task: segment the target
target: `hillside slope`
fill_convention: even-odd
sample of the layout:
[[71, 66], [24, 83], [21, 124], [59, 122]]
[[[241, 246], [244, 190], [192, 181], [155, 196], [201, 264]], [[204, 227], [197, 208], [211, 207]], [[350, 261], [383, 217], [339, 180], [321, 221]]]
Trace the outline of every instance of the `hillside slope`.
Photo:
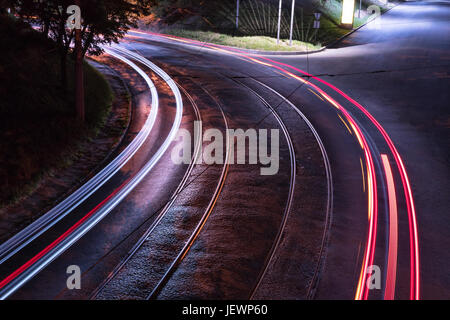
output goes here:
[[[163, 32], [179, 34], [178, 30], [189, 31], [194, 31], [198, 30], [240, 36], [255, 36], [276, 37], [278, 18], [278, 0], [241, 0], [239, 14], [239, 28], [236, 30], [236, 0], [187, 0], [183, 1], [171, 0], [156, 1], [151, 15], [142, 19], [141, 27]], [[304, 42], [319, 44], [326, 44], [345, 34], [348, 30], [340, 29], [339, 22], [342, 6], [342, 0], [295, 0], [295, 14], [293, 32], [293, 39]], [[283, 0], [280, 37], [286, 40], [289, 36], [290, 26], [291, 0]], [[362, 6], [361, 14], [358, 14], [359, 2], [355, 11], [355, 27], [365, 22], [368, 16], [366, 12], [367, 7], [373, 4], [380, 6], [382, 10], [386, 7], [383, 3], [375, 0], [365, 0], [361, 2]], [[321, 24], [319, 30], [313, 29], [314, 15], [317, 11], [322, 14], [320, 20]]]
[[[61, 85], [60, 64], [55, 43], [33, 29], [27, 24], [6, 15], [0, 15], [0, 37], [2, 41], [2, 50], [0, 50], [0, 176], [0, 207], [10, 203], [19, 197], [29, 193], [42, 175], [52, 169], [69, 164], [72, 158], [77, 152], [77, 145], [82, 141], [94, 137], [109, 111], [112, 100], [112, 91], [102, 75], [86, 63], [84, 67], [86, 95], [86, 123], [79, 123], [74, 116], [74, 84], [70, 75], [66, 92]], [[68, 58], [67, 70], [73, 70], [73, 62]]]

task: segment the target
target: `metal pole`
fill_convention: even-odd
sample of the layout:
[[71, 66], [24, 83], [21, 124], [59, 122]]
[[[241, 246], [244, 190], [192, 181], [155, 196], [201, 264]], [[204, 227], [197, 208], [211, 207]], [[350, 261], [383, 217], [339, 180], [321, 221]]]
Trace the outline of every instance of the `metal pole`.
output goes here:
[[239, 8], [240, 0], [237, 0], [237, 4], [236, 19], [236, 29], [238, 29], [239, 25]]
[[362, 0], [360, 0], [359, 5], [359, 7], [358, 18], [362, 17], [361, 16], [361, 12]]
[[277, 39], [277, 45], [279, 44], [280, 36], [281, 17], [282, 4], [282, 0], [279, 0], [279, 7], [278, 22]]
[[291, 16], [290, 31], [289, 46], [292, 46], [293, 27], [294, 18], [294, 14], [295, 0], [292, 0], [292, 7]]

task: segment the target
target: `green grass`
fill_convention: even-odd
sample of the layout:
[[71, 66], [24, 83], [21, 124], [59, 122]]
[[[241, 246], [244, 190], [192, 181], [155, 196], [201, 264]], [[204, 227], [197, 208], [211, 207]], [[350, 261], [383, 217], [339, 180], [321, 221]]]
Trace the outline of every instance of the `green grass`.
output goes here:
[[18, 198], [31, 192], [42, 176], [57, 168], [70, 165], [80, 151], [80, 143], [93, 138], [104, 123], [111, 106], [113, 94], [109, 85], [102, 75], [85, 62], [84, 66], [86, 101], [86, 123], [79, 123], [74, 116], [74, 93], [73, 71], [73, 63], [70, 58], [67, 63], [68, 77], [67, 93], [61, 88], [59, 59], [54, 43], [26, 25], [5, 16], [0, 16], [0, 36], [2, 40], [2, 48], [0, 55], [0, 127], [0, 206], [15, 202]]
[[[274, 44], [277, 35], [278, 17], [278, 1], [272, 0], [248, 0], [240, 2], [239, 21], [239, 29], [235, 28], [236, 1], [212, 0], [204, 2], [200, 7], [191, 4], [199, 2], [195, 0], [189, 0], [184, 2], [187, 8], [175, 10], [169, 5], [170, 1], [161, 2], [154, 11], [153, 15], [144, 18], [142, 22], [147, 23], [157, 22], [158, 30], [170, 34], [182, 35], [199, 40], [246, 48], [275, 51], [304, 51], [308, 44], [314, 44], [315, 48], [331, 43], [350, 31], [339, 27], [342, 8], [342, 0], [311, 0], [297, 1], [294, 14], [293, 37], [298, 47], [292, 49], [287, 46], [285, 41], [279, 47]], [[282, 10], [280, 27], [281, 39], [289, 38], [291, 12], [290, 1], [284, 1]], [[366, 8], [372, 4], [381, 4], [372, 0], [362, 0], [362, 7], [363, 14], [361, 18], [355, 17], [354, 28], [358, 27], [367, 21]], [[322, 12], [319, 29], [313, 29], [315, 12]], [[358, 10], [359, 1], [355, 4]], [[382, 7], [382, 12], [386, 9]], [[203, 33], [208, 31], [212, 33]]]
[[192, 39], [204, 42], [208, 42], [223, 45], [256, 50], [273, 51], [309, 51], [317, 49], [321, 47], [312, 44], [294, 40], [292, 46], [289, 46], [289, 40], [285, 39], [281, 40], [278, 46], [275, 38], [264, 36], [235, 36], [207, 31], [194, 31], [175, 29], [166, 29], [165, 33], [173, 35]]

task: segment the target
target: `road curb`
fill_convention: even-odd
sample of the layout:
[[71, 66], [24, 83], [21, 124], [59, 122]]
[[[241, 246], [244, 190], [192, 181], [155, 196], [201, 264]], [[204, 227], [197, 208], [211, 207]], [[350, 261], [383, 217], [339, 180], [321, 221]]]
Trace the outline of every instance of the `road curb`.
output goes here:
[[228, 46], [224, 46], [222, 47], [226, 47], [238, 50], [243, 51], [251, 55], [256, 55], [254, 54], [261, 55], [284, 56], [303, 55], [320, 52], [326, 49], [328, 47], [324, 46], [319, 49], [310, 51], [267, 51], [248, 49]]

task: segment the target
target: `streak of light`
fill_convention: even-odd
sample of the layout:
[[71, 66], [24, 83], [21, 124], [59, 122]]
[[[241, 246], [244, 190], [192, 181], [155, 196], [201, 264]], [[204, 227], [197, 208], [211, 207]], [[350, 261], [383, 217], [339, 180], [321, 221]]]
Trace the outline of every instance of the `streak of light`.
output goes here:
[[360, 159], [360, 163], [362, 172], [363, 186], [363, 190], [365, 193], [365, 176], [363, 163], [361, 157]]
[[[324, 99], [319, 95], [315, 92], [309, 88], [308, 89], [308, 90], [321, 100], [324, 101]], [[276, 71], [277, 73], [279, 72], [277, 71]]]
[[[105, 49], [105, 51], [133, 67], [136, 71], [141, 70], [134, 64], [123, 56], [116, 53], [116, 50], [126, 55], [135, 59], [150, 68], [164, 80], [170, 87], [175, 97], [176, 103], [176, 113], [174, 121], [170, 131], [163, 143], [151, 158], [139, 171], [136, 175], [129, 179], [117, 189], [109, 196], [64, 233], [23, 265], [17, 269], [0, 282], [0, 299], [5, 299], [13, 293], [42, 270], [75, 243], [115, 208], [146, 176], [160, 159], [167, 150], [174, 139], [180, 127], [183, 111], [183, 104], [181, 95], [176, 84], [167, 73], [143, 57], [123, 48], [116, 47], [109, 49]], [[149, 78], [145, 74], [144, 78], [150, 86]]]
[[389, 160], [387, 154], [381, 154], [381, 157], [386, 177], [388, 193], [389, 211], [389, 234], [388, 257], [386, 285], [384, 300], [393, 300], [395, 295], [395, 290], [397, 266], [398, 235], [398, 227], [397, 206], [395, 185]]

